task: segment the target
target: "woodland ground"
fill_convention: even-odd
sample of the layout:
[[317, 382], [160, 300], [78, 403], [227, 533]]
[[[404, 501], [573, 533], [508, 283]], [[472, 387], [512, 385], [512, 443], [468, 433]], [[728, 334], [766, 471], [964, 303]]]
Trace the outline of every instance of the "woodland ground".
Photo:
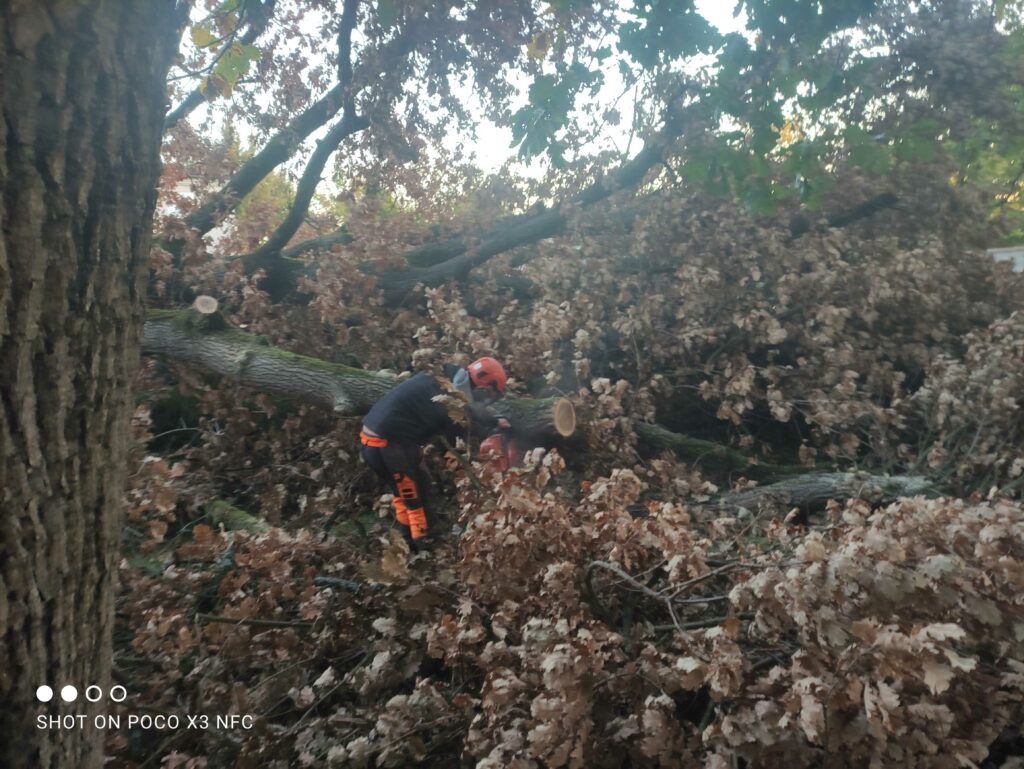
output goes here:
[[[796, 238], [785, 217], [761, 218], [733, 205], [670, 193], [652, 194], [643, 213], [606, 225], [619, 204], [574, 220], [567, 235], [535, 245], [519, 274], [533, 282], [528, 301], [485, 279], [473, 293], [451, 286], [429, 291], [428, 305], [373, 323], [374, 294], [321, 273], [311, 304], [283, 315], [246, 281], [225, 307], [227, 317], [294, 351], [378, 367], [403, 356], [429, 362], [442, 350], [490, 351], [505, 359], [521, 393], [569, 395], [582, 417], [577, 441], [531, 452], [525, 467], [504, 473], [432, 449], [442, 523], [430, 553], [412, 558], [390, 531], [387, 501], [357, 458], [358, 422], [151, 359], [143, 372], [118, 612], [116, 670], [153, 712], [253, 714], [258, 723], [250, 732], [113, 733], [108, 742], [113, 766], [709, 766], [1017, 766], [1024, 701], [1024, 522], [1021, 505], [1022, 279], [971, 245], [985, 226], [972, 193], [920, 175], [889, 180], [900, 204], [838, 229], [821, 221]], [[867, 481], [824, 506], [800, 511], [784, 493], [736, 506], [724, 496], [802, 472], [861, 471]], [[643, 443], [643, 425], [656, 419], [687, 435], [729, 442], [755, 459], [737, 471], [713, 455], [685, 459]], [[930, 493], [889, 502], [869, 482], [887, 473], [919, 476]], [[837, 211], [863, 201], [872, 188], [854, 174], [830, 202]], [[329, 316], [323, 298], [341, 291], [347, 323]], [[485, 268], [492, 278], [512, 269], [507, 257]]]

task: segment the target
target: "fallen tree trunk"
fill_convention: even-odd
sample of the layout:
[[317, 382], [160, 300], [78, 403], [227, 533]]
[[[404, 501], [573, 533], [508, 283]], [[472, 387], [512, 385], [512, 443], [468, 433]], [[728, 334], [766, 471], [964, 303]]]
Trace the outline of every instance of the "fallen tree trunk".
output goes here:
[[269, 531], [271, 527], [269, 523], [223, 500], [213, 500], [207, 504], [206, 511], [215, 526], [223, 525], [226, 530], [242, 530], [257, 534]]
[[657, 424], [645, 423], [638, 423], [635, 428], [641, 447], [651, 452], [670, 451], [682, 459], [711, 465], [720, 470], [742, 472], [754, 479], [795, 475], [808, 472], [808, 467], [764, 463], [739, 451], [715, 442], [695, 438], [671, 431]]
[[777, 482], [740, 492], [721, 495], [708, 504], [725, 511], [752, 510], [771, 505], [782, 513], [795, 507], [807, 512], [823, 508], [829, 500], [864, 499], [874, 504], [887, 504], [900, 497], [921, 495], [936, 497], [943, 492], [928, 479], [920, 476], [881, 476], [860, 472], [830, 472], [815, 471], [803, 466], [762, 463], [740, 451], [709, 441], [694, 438], [674, 432], [655, 424], [639, 423], [635, 428], [640, 446], [649, 451], [671, 451], [682, 459], [702, 463], [716, 470], [738, 472], [756, 480], [773, 480]]
[[722, 495], [711, 503], [724, 510], [737, 511], [742, 508], [753, 511], [768, 505], [782, 512], [795, 507], [805, 512], [823, 508], [829, 500], [863, 499], [875, 505], [887, 504], [901, 497], [916, 496], [938, 497], [942, 494], [929, 479], [919, 476], [879, 476], [861, 472], [820, 472], [800, 475], [772, 484], [740, 492]]
[[[281, 350], [265, 343], [260, 337], [230, 326], [218, 312], [204, 315], [193, 310], [150, 311], [145, 326], [143, 352], [175, 359], [221, 375], [245, 387], [286, 396], [329, 409], [342, 416], [358, 416], [367, 412], [374, 402], [399, 383], [396, 378]], [[879, 505], [903, 496], [940, 494], [926, 478], [907, 476], [872, 476], [864, 473], [806, 472], [806, 468], [758, 463], [741, 452], [711, 442], [680, 435], [657, 425], [641, 423], [635, 428], [641, 445], [654, 450], [671, 450], [685, 460], [712, 461], [724, 469], [742, 471], [750, 477], [794, 476], [773, 484], [719, 497], [714, 504], [725, 510], [753, 509], [766, 504], [807, 509], [823, 506], [829, 499], [863, 498]], [[538, 399], [508, 397], [495, 404], [495, 410], [513, 424], [512, 434], [545, 444], [556, 444], [576, 431], [578, 416], [570, 401], [564, 398]]]
[[241, 386], [292, 397], [329, 409], [340, 415], [354, 416], [366, 413], [375, 401], [395, 386], [397, 379], [285, 351], [267, 344], [259, 337], [230, 326], [219, 314], [203, 316], [190, 310], [177, 311], [150, 311], [144, 329], [143, 352], [186, 362], [229, 378]]
[[526, 438], [556, 436], [565, 438], [570, 436], [575, 432], [577, 421], [576, 411], [571, 402], [565, 398], [534, 399], [522, 398], [506, 398], [494, 404], [493, 408], [501, 416], [505, 417], [513, 425], [512, 434]]
[[[286, 351], [266, 344], [262, 338], [233, 327], [218, 313], [202, 314], [193, 310], [156, 310], [148, 314], [144, 330], [143, 352], [184, 362], [226, 377], [241, 386], [289, 397], [328, 409], [341, 416], [359, 416], [366, 413], [377, 400], [399, 383], [399, 379], [390, 375], [383, 375]], [[506, 398], [499, 402], [496, 410], [514, 424], [514, 433], [544, 442], [571, 435], [576, 426], [575, 410], [567, 399]]]
[[387, 303], [391, 306], [400, 306], [414, 296], [418, 302], [421, 295], [415, 290], [417, 286], [435, 287], [450, 279], [464, 280], [473, 268], [482, 264], [492, 257], [510, 250], [520, 245], [536, 242], [562, 233], [566, 224], [566, 217], [558, 211], [548, 211], [502, 231], [489, 234], [474, 248], [430, 267], [423, 268], [411, 267], [403, 270], [383, 273], [377, 277]]
[[[426, 268], [411, 267], [404, 270], [381, 274], [379, 282], [387, 303], [392, 306], [402, 305], [410, 299], [418, 285], [434, 287], [450, 279], [464, 280], [471, 270], [498, 254], [506, 252], [518, 246], [536, 242], [563, 233], [567, 223], [565, 210], [592, 205], [608, 197], [617, 190], [632, 187], [639, 183], [650, 169], [660, 162], [666, 149], [683, 131], [685, 121], [677, 114], [670, 114], [662, 130], [650, 138], [638, 154], [604, 179], [593, 184], [564, 205], [526, 217], [511, 217], [486, 235], [476, 247]], [[456, 244], [449, 242], [448, 246], [458, 249]]]
[[[542, 209], [533, 215], [518, 215], [505, 218], [471, 246], [456, 238], [411, 249], [406, 255], [409, 268], [377, 274], [378, 282], [388, 306], [399, 306], [422, 299], [419, 286], [436, 287], [449, 280], [464, 281], [472, 270], [497, 255], [562, 233], [566, 227], [569, 212], [576, 208], [589, 206], [605, 199], [617, 191], [635, 186], [644, 178], [648, 171], [661, 161], [667, 148], [683, 133], [688, 122], [685, 118], [686, 111], [673, 106], [666, 118], [663, 128], [648, 139], [643, 149], [634, 157], [569, 200], [563, 201], [551, 209]], [[316, 267], [284, 258], [280, 251], [261, 254], [259, 259], [250, 258], [245, 264], [247, 271], [261, 268], [267, 271], [268, 278], [263, 287], [277, 301], [292, 293], [298, 276]]]

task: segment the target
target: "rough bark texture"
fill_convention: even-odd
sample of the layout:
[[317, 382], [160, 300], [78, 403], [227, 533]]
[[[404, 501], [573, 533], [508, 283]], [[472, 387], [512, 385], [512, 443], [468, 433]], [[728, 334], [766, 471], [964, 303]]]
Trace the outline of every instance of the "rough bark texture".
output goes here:
[[372, 404], [395, 385], [397, 380], [389, 376], [379, 376], [367, 371], [292, 353], [267, 345], [258, 337], [227, 325], [220, 315], [202, 316], [192, 310], [151, 312], [145, 325], [143, 348], [145, 352], [183, 361], [232, 379], [240, 385], [262, 391], [289, 396], [333, 410], [336, 414], [352, 416], [366, 413]]
[[753, 479], [769, 478], [808, 473], [807, 467], [782, 465], [760, 462], [742, 452], [714, 442], [692, 437], [671, 431], [659, 425], [641, 422], [636, 424], [635, 428], [641, 447], [648, 452], [670, 451], [683, 459], [726, 471], [738, 471]]
[[267, 522], [223, 500], [213, 500], [206, 507], [206, 512], [210, 517], [210, 521], [216, 526], [222, 525], [229, 530], [244, 530], [253, 533], [264, 533], [272, 527]]
[[[70, 683], [82, 694], [88, 685], [110, 688], [113, 608], [121, 506], [126, 471], [130, 389], [137, 363], [143, 313], [141, 288], [159, 172], [159, 148], [165, 97], [164, 79], [177, 41], [173, 0], [103, 0], [54, 2], [8, 0], [0, 4], [0, 365], [0, 764], [6, 769], [63, 767], [89, 769], [103, 765], [103, 731], [93, 728], [37, 729], [37, 715], [94, 715], [106, 711], [110, 701], [63, 703], [59, 691]], [[43, 683], [54, 689], [54, 699], [45, 705], [36, 700], [35, 690]]]
[[[192, 310], [176, 311], [151, 311], [145, 324], [143, 352], [185, 362], [229, 378], [242, 386], [290, 397], [329, 409], [342, 416], [358, 416], [366, 413], [373, 403], [398, 383], [398, 379], [290, 352], [265, 344], [259, 337], [228, 325], [219, 314], [203, 316]], [[574, 410], [567, 400], [555, 398], [549, 399], [506, 398], [496, 403], [496, 411], [509, 418], [517, 435], [540, 439], [560, 437], [555, 421], [555, 404], [561, 404], [563, 430]]]
[[723, 509], [732, 510], [744, 508], [752, 512], [765, 505], [773, 506], [782, 512], [794, 507], [807, 511], [823, 508], [829, 500], [863, 499], [874, 504], [887, 504], [901, 497], [922, 495], [935, 498], [941, 494], [928, 479], [917, 476], [876, 476], [861, 472], [853, 473], [822, 473], [810, 473], [746, 491], [720, 496], [715, 503]]

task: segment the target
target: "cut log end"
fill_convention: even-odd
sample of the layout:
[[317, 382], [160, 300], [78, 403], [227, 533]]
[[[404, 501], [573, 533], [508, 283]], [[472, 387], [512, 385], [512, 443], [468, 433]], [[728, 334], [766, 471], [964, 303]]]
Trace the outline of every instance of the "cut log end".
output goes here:
[[194, 299], [193, 308], [202, 315], [211, 315], [217, 311], [219, 306], [218, 300], [211, 296], [205, 295], [199, 295]]
[[563, 398], [556, 401], [553, 407], [553, 421], [556, 432], [563, 437], [570, 437], [575, 431], [577, 422], [575, 408], [568, 399]]

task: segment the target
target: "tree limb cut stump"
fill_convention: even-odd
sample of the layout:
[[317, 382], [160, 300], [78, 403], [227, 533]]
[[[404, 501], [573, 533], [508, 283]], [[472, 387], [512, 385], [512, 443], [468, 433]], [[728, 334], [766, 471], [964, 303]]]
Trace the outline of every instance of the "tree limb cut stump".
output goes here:
[[577, 416], [575, 408], [567, 398], [532, 399], [526, 398], [506, 398], [494, 404], [495, 411], [511, 423], [513, 435], [526, 439], [547, 439], [568, 438], [575, 433], [577, 425]]

